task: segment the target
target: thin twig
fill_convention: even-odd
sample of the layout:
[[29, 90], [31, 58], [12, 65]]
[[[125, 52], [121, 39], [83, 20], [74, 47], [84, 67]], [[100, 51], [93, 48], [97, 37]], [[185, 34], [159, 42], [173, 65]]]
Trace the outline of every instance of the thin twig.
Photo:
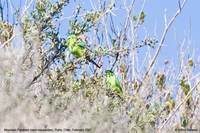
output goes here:
[[7, 0], [6, 2], [6, 9], [7, 7], [6, 11], [7, 10], [6, 15], [7, 19], [6, 17], [7, 22], [9, 22], [9, 5]]
[[112, 71], [117, 61], [118, 61], [119, 53], [117, 53], [116, 56], [115, 60], [111, 68], [111, 72]]
[[25, 88], [27, 88], [27, 89], [33, 84], [37, 81], [44, 72], [47, 68], [48, 69], [51, 64], [55, 62], [53, 61], [60, 56], [60, 53], [55, 53], [57, 54], [53, 57], [52, 58], [49, 62], [47, 62], [40, 72], [40, 73], [35, 76], [31, 81]]
[[18, 35], [19, 35], [21, 34], [16, 34], [14, 33], [11, 38], [4, 42], [0, 48], [3, 48], [11, 41]]
[[175, 14], [171, 19], [170, 21], [165, 28], [160, 41], [159, 46], [156, 52], [156, 53], [151, 61], [151, 62], [145, 74], [144, 73], [144, 77], [140, 86], [138, 87], [140, 88], [142, 86], [143, 82], [146, 78], [153, 67], [158, 56], [161, 50], [161, 48], [162, 48], [167, 34], [170, 28], [179, 14], [180, 14], [187, 1], [188, 0], [184, 0], [181, 6], [179, 6], [179, 8]]
[[164, 123], [158, 128], [158, 132], [160, 132], [160, 131], [168, 122], [176, 113], [178, 110], [183, 104], [184, 103], [190, 98], [191, 94], [194, 90], [194, 89], [198, 87], [199, 84], [200, 86], [200, 81], [198, 81], [196, 85], [190, 90], [186, 96], [179, 104], [176, 108], [168, 117]]
[[[35, 0], [31, 0], [28, 4], [29, 5], [25, 6], [25, 8], [22, 13], [21, 15], [21, 19], [25, 14], [26, 12], [30, 7], [34, 1]], [[26, 0], [26, 2], [27, 2], [27, 1]]]
[[0, 15], [2, 22], [3, 20], [3, 10], [2, 1], [0, 0], [0, 13], [1, 17]]

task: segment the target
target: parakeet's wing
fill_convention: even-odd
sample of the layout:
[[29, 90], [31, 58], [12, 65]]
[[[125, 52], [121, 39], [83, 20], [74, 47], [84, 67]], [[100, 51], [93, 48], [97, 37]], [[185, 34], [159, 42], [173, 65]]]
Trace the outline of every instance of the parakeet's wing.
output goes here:
[[116, 91], [120, 91], [118, 92], [122, 93], [122, 88], [119, 81], [117, 77], [115, 77], [115, 83], [118, 90]]
[[67, 39], [66, 44], [70, 51], [72, 52], [74, 47], [75, 46], [77, 41], [77, 37], [74, 35], [70, 35]]
[[72, 54], [77, 57], [81, 57], [85, 56], [86, 51], [84, 47], [77, 45], [75, 45], [72, 50]]

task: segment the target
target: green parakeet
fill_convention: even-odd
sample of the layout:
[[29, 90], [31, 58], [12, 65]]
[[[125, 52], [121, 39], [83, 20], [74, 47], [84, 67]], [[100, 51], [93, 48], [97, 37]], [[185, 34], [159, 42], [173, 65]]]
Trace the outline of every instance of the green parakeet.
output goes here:
[[66, 45], [68, 46], [69, 50], [74, 56], [78, 58], [83, 57], [85, 56], [86, 50], [84, 47], [86, 43], [87, 42], [82, 41], [75, 35], [70, 35], [67, 39]]
[[77, 36], [75, 35], [71, 35], [67, 38], [66, 45], [68, 46], [69, 50], [76, 58], [80, 58], [82, 57], [84, 58], [95, 65], [99, 68], [101, 67], [97, 64], [97, 63], [90, 59], [90, 58], [87, 54], [86, 43], [87, 45], [87, 37], [84, 35]]
[[117, 95], [121, 96], [123, 93], [122, 88], [120, 84], [119, 80], [114, 73], [110, 70], [106, 70], [106, 83], [110, 89], [116, 93], [117, 93]]

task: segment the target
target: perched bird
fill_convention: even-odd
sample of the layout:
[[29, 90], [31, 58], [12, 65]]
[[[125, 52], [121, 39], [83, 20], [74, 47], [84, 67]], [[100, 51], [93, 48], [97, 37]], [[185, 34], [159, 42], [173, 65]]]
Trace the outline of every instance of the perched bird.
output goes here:
[[114, 92], [119, 96], [121, 96], [123, 93], [122, 88], [120, 84], [119, 80], [114, 73], [110, 70], [106, 70], [106, 83], [110, 89]]
[[88, 54], [88, 49], [86, 48], [87, 40], [87, 36], [85, 35], [75, 36], [77, 35], [70, 35], [67, 39], [66, 44], [68, 47], [70, 52], [77, 58], [84, 58], [95, 65], [99, 68], [101, 67], [97, 64], [97, 63], [92, 60]]

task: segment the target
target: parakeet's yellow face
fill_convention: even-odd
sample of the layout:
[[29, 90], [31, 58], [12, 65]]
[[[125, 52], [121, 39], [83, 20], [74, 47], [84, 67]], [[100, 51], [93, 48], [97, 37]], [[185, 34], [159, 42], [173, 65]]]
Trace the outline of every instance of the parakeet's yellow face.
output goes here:
[[75, 35], [70, 35], [67, 39], [66, 45], [67, 43], [67, 45], [70, 49], [75, 46], [76, 43], [78, 39], [77, 38]]

